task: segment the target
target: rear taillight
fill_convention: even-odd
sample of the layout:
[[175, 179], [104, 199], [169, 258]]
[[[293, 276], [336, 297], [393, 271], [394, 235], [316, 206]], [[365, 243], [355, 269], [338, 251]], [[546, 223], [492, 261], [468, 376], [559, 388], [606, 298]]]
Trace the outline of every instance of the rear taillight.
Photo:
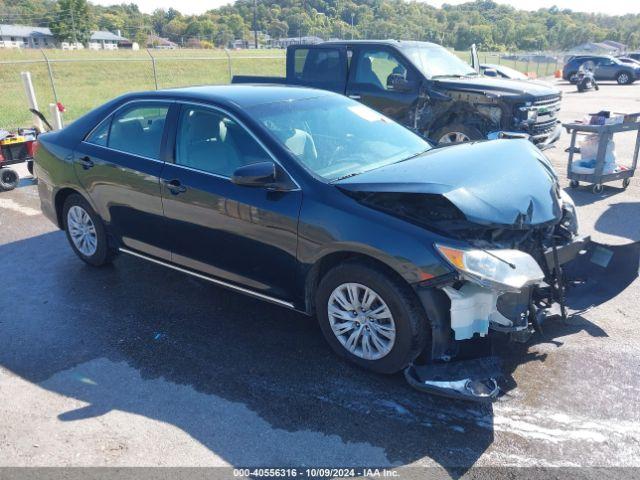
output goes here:
[[31, 141], [33, 142], [28, 142], [26, 146], [27, 154], [32, 158], [34, 158], [39, 148], [39, 143], [36, 141]]

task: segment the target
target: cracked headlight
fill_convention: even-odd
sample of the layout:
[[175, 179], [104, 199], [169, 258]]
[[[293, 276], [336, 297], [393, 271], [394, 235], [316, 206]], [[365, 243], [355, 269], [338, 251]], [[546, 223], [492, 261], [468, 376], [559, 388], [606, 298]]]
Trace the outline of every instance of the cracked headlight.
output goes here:
[[491, 250], [469, 249], [461, 249], [435, 244], [436, 248], [448, 262], [469, 280], [488, 288], [512, 291], [518, 291], [527, 285], [539, 282], [544, 279], [544, 274], [535, 259], [528, 254], [519, 250], [503, 249]]
[[577, 213], [575, 204], [571, 197], [563, 190], [560, 190], [560, 198], [562, 202], [563, 215], [562, 220], [562, 225], [566, 228], [574, 235], [578, 234], [579, 227]]

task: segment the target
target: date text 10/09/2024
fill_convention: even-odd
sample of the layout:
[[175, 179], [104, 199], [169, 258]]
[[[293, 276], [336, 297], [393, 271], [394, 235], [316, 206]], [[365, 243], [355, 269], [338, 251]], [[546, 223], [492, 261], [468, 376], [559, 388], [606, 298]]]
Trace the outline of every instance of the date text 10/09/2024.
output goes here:
[[337, 477], [341, 478], [356, 477], [385, 478], [393, 478], [399, 476], [399, 472], [393, 469], [379, 468], [235, 468], [233, 472], [234, 477], [254, 477], [272, 478], [277, 477], [298, 478], [333, 478]]

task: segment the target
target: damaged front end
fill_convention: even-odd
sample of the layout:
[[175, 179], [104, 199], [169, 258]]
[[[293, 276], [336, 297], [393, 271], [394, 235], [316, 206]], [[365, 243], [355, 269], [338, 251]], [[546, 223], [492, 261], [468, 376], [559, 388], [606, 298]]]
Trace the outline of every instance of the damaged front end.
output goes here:
[[[465, 161], [458, 155], [445, 155], [449, 162], [447, 178], [437, 165], [445, 156], [433, 156], [436, 165], [425, 163], [425, 169], [434, 183], [375, 183], [373, 175], [340, 187], [362, 203], [423, 227], [440, 237], [431, 247], [450, 268], [451, 273], [424, 281], [415, 288], [432, 327], [430, 351], [422, 354], [422, 365], [409, 366], [405, 374], [411, 386], [427, 392], [473, 400], [490, 400], [498, 395], [496, 360], [488, 358], [458, 361], [461, 344], [491, 334], [507, 334], [513, 341], [526, 342], [535, 329], [540, 330], [545, 319], [553, 315], [565, 318], [563, 265], [585, 250], [590, 238], [578, 235], [578, 224], [575, 207], [570, 197], [559, 189], [557, 179], [548, 162], [534, 146], [514, 150], [514, 145], [524, 145], [524, 140], [495, 141], [491, 151], [486, 143], [481, 149], [460, 149], [458, 153], [482, 153], [485, 148], [501, 160], [487, 161], [482, 170], [474, 168], [483, 157]], [[409, 164], [392, 176], [396, 181], [400, 172], [412, 177], [415, 165]]]

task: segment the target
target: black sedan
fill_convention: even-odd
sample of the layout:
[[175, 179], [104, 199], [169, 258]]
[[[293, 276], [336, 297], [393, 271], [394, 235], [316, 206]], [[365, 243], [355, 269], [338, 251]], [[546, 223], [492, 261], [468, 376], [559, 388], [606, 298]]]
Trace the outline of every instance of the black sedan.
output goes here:
[[430, 361], [455, 358], [459, 341], [486, 336], [489, 331], [526, 332], [554, 282], [551, 245], [558, 245], [559, 262], [570, 260], [581, 246], [573, 202], [561, 192], [551, 166], [540, 151], [526, 140], [485, 141], [436, 149], [419, 136], [356, 101], [325, 91], [290, 87], [241, 85], [177, 89], [124, 95], [96, 109], [61, 131], [40, 135], [36, 164], [42, 211], [67, 234], [70, 245], [82, 260], [97, 267], [110, 262], [120, 251], [255, 297], [317, 317], [326, 339], [337, 353], [364, 367], [387, 374], [405, 368], [420, 355]]

